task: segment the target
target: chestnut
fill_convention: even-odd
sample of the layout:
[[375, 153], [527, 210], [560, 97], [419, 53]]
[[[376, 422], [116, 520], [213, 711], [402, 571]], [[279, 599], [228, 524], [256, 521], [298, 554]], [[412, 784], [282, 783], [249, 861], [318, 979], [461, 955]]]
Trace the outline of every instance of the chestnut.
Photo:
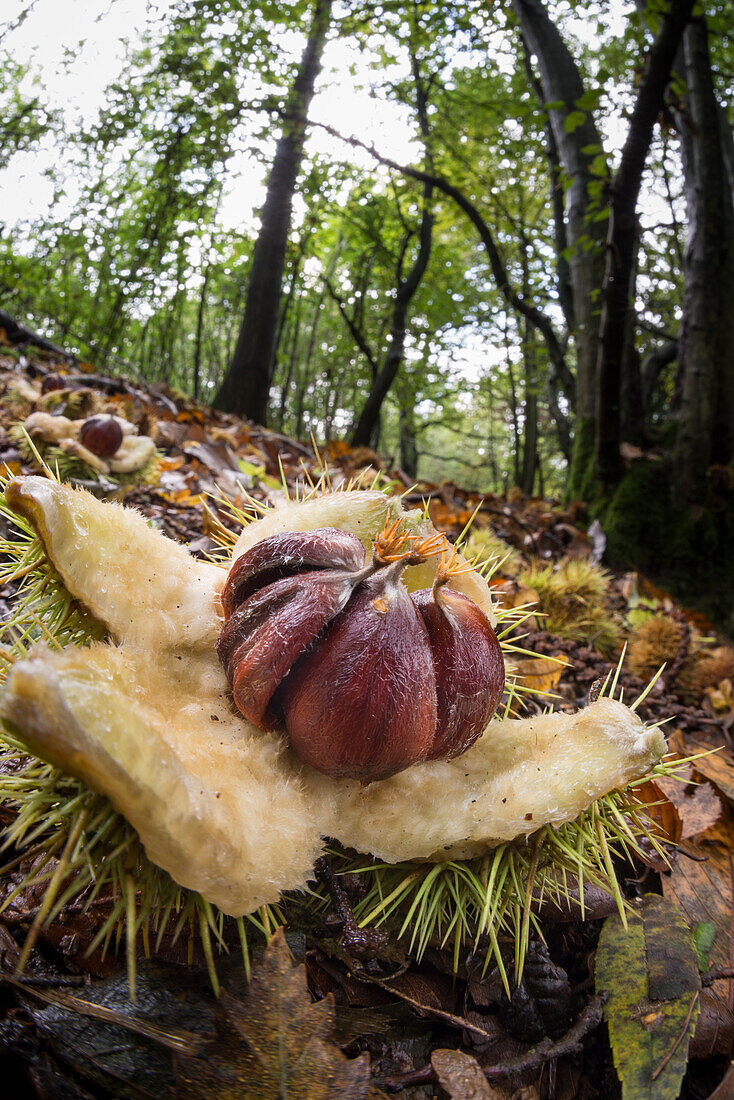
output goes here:
[[49, 373], [44, 375], [41, 382], [41, 391], [42, 395], [65, 388], [66, 383], [64, 381], [58, 374], [53, 373]]
[[86, 419], [80, 428], [80, 443], [99, 458], [108, 458], [114, 455], [121, 445], [123, 440], [123, 434], [121, 426], [113, 416], [98, 414]]
[[450, 759], [467, 750], [481, 734], [495, 710], [504, 688], [504, 665], [499, 644], [485, 613], [467, 597], [444, 586], [461, 567], [443, 560], [432, 589], [409, 594], [401, 578], [404, 569], [440, 552], [445, 542], [440, 535], [422, 542], [400, 530], [400, 521], [393, 522], [378, 536], [369, 559], [358, 537], [334, 528], [276, 534], [258, 543], [233, 563], [221, 596], [226, 621], [216, 648], [231, 684], [235, 705], [248, 720], [262, 730], [284, 729], [298, 758], [326, 775], [370, 781], [386, 778], [425, 759]]

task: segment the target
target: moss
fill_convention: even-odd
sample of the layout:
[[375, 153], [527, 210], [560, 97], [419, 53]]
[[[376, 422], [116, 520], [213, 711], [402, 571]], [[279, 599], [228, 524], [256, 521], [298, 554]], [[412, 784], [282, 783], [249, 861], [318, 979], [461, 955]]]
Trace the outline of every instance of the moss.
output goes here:
[[575, 428], [573, 448], [567, 491], [567, 499], [579, 499], [591, 501], [598, 495], [599, 485], [595, 470], [594, 454], [595, 446], [595, 422], [593, 418], [579, 418]]
[[684, 602], [703, 611], [729, 633], [734, 629], [734, 563], [731, 552], [734, 530], [731, 502], [716, 511], [711, 502], [702, 501], [698, 506], [691, 506], [676, 489], [676, 481], [670, 460], [662, 459], [657, 461], [639, 461], [632, 464], [611, 499], [599, 499], [591, 507], [592, 514], [600, 520], [607, 537], [607, 555], [612, 564], [623, 567], [633, 566], [653, 578]]

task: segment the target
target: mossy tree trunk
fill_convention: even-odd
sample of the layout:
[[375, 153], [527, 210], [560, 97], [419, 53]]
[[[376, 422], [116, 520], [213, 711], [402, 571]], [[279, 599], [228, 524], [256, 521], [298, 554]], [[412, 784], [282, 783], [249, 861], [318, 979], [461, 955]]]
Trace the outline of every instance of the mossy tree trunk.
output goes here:
[[637, 225], [637, 202], [656, 120], [664, 105], [665, 90], [670, 80], [673, 65], [693, 7], [693, 0], [671, 0], [648, 58], [648, 62], [640, 84], [619, 166], [612, 181], [609, 211], [609, 218], [596, 381], [596, 432], [595, 461], [597, 472], [605, 488], [618, 484], [622, 474], [622, 462], [620, 450], [622, 422], [621, 405], [625, 348], [629, 340], [629, 323], [635, 296], [636, 257], [639, 240]]
[[678, 115], [689, 229], [684, 261], [685, 291], [682, 321], [678, 341], [666, 350], [666, 358], [678, 357], [676, 428], [661, 459], [634, 461], [614, 490], [599, 497], [594, 506], [607, 533], [609, 554], [615, 561], [634, 564], [676, 592], [684, 600], [701, 608], [730, 632], [734, 629], [734, 569], [731, 552], [734, 530], [734, 309], [734, 206], [726, 153], [729, 132], [722, 129], [723, 116], [717, 102], [708, 50], [707, 30], [704, 18], [696, 18], [687, 25], [679, 58], [687, 89], [685, 108]]
[[565, 232], [561, 234], [568, 251], [557, 256], [564, 264], [568, 257], [568, 272], [564, 269], [564, 280], [570, 277], [571, 295], [567, 315], [573, 319], [577, 369], [575, 390], [577, 419], [582, 423], [595, 418], [596, 374], [599, 323], [598, 293], [601, 285], [604, 259], [603, 247], [605, 224], [594, 217], [600, 207], [594, 198], [595, 170], [595, 159], [602, 151], [601, 137], [594, 120], [582, 75], [569, 49], [541, 0], [512, 0], [526, 46], [537, 59], [542, 104], [547, 107], [553, 139], [553, 149], [568, 182], [565, 193]]
[[706, 25], [701, 18], [690, 24], [684, 39], [685, 78], [687, 86], [687, 111], [682, 120], [681, 149], [683, 158], [689, 233], [684, 260], [685, 296], [678, 355], [681, 401], [674, 467], [681, 489], [692, 506], [700, 505], [710, 491], [713, 469], [729, 467], [734, 457], [734, 247], [734, 209], [731, 186], [726, 167], [724, 117], [717, 104], [710, 63]]

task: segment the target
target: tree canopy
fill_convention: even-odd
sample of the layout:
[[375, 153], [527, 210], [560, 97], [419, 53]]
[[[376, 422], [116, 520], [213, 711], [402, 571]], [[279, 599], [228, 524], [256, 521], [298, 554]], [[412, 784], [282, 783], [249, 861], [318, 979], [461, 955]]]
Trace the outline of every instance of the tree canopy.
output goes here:
[[[732, 38], [727, 0], [600, 3], [590, 0], [435, 3], [407, 0], [272, 3], [172, 0], [131, 36], [125, 60], [91, 119], [81, 121], [47, 101], [42, 57], [15, 56], [12, 25], [4, 38], [0, 170], [46, 143], [59, 152], [49, 209], [4, 226], [0, 247], [0, 285], [6, 309], [108, 370], [132, 365], [149, 381], [160, 380], [302, 437], [350, 439], [390, 455], [412, 477], [451, 474], [477, 489], [570, 492], [589, 500], [608, 527], [615, 554], [646, 554], [639, 531], [614, 532], [622, 491], [628, 510], [675, 478], [684, 488], [694, 541], [703, 531], [689, 507], [704, 500], [712, 555], [728, 532], [729, 498], [734, 435], [731, 311], [723, 304], [734, 288]], [[339, 115], [340, 99], [370, 106], [364, 117]], [[675, 581], [692, 567], [683, 550], [667, 569]], [[406, 135], [396, 150], [390, 129]]]

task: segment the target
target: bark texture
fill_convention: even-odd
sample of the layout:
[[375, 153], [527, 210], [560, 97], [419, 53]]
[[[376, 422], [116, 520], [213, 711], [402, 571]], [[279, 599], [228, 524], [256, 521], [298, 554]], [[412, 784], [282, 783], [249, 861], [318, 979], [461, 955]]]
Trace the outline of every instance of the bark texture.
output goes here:
[[684, 260], [685, 299], [678, 351], [681, 403], [675, 463], [680, 485], [690, 502], [705, 500], [712, 468], [728, 466], [734, 456], [734, 244], [734, 211], [731, 182], [727, 167], [726, 140], [712, 78], [706, 26], [702, 18], [691, 22], [684, 36], [685, 77], [688, 89], [686, 117], [682, 120], [681, 147], [683, 157], [689, 229]]
[[598, 307], [595, 295], [602, 283], [604, 224], [593, 219], [594, 210], [590, 195], [590, 185], [594, 178], [591, 168], [595, 153], [582, 151], [594, 148], [601, 153], [602, 141], [591, 112], [578, 107], [585, 91], [583, 80], [575, 61], [558, 30], [549, 17], [541, 0], [513, 0], [512, 4], [526, 45], [536, 57], [542, 94], [548, 113], [556, 152], [569, 183], [565, 198], [565, 224], [567, 245], [570, 251], [569, 268], [572, 293], [572, 314], [575, 325], [574, 334], [577, 353], [576, 408], [579, 419], [587, 420], [595, 415], [595, 384], [599, 322]]
[[[655, 122], [664, 105], [664, 96], [683, 34], [693, 7], [693, 0], [671, 0], [652, 48], [639, 88], [619, 166], [612, 183], [597, 374], [596, 415], [596, 468], [603, 485], [614, 485], [620, 480], [623, 468], [620, 454], [622, 377], [626, 343], [630, 342], [630, 322], [633, 306], [637, 247], [639, 242], [636, 211], [642, 177], [652, 139]], [[627, 366], [633, 369], [634, 357], [627, 355]], [[639, 381], [632, 388], [639, 394]]]

